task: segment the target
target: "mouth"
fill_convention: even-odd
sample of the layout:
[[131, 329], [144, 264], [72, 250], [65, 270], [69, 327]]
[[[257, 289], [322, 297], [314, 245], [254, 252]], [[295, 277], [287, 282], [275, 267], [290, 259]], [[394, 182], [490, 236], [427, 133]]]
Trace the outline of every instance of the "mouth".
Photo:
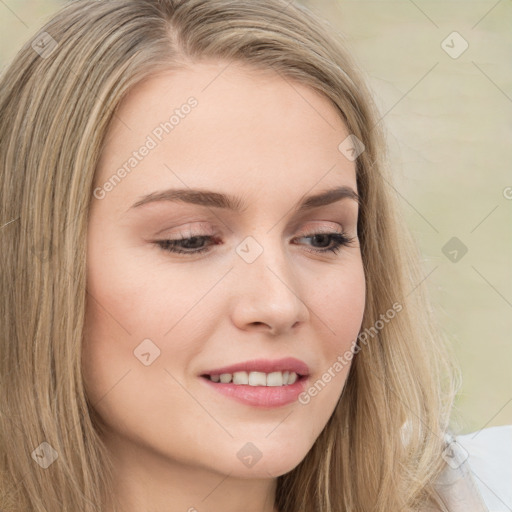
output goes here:
[[298, 381], [302, 381], [307, 379], [307, 375], [300, 374], [292, 371], [278, 371], [267, 373], [255, 371], [248, 372], [246, 371], [240, 371], [232, 373], [221, 373], [203, 374], [201, 377], [212, 382], [220, 384], [227, 384], [243, 386], [264, 387], [285, 387], [293, 385]]
[[209, 389], [243, 404], [266, 409], [285, 406], [297, 401], [299, 395], [304, 391], [308, 384], [310, 373], [308, 365], [303, 361], [294, 357], [286, 357], [279, 359], [254, 359], [236, 363], [228, 366], [218, 367], [201, 372], [200, 378]]
[[242, 404], [263, 410], [267, 410], [286, 406], [297, 402], [299, 395], [304, 392], [308, 384], [309, 376], [288, 371], [280, 372], [276, 371], [271, 373], [238, 371], [232, 374], [226, 373], [200, 374], [200, 380], [204, 382], [206, 387]]
[[207, 369], [202, 372], [201, 376], [215, 383], [240, 385], [278, 387], [283, 386], [292, 385], [297, 381], [303, 379], [309, 375], [310, 370], [307, 364], [303, 361], [294, 357], [287, 357], [279, 359], [254, 359], [225, 366]]

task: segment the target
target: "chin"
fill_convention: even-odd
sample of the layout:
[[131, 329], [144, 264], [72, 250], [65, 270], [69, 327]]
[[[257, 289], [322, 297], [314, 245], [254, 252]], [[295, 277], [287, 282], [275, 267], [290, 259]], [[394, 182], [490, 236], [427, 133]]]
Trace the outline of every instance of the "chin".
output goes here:
[[[295, 446], [295, 452], [269, 449], [260, 451], [261, 455], [258, 455], [255, 449], [248, 443], [241, 451], [240, 457], [237, 453], [237, 458], [241, 459], [240, 462], [236, 461], [235, 465], [230, 470], [231, 474], [240, 478], [259, 478], [263, 479], [281, 476], [291, 471], [300, 464], [308, 452], [299, 451]], [[253, 458], [251, 462], [250, 456], [244, 455], [251, 453], [251, 449], [253, 452]], [[248, 461], [243, 461], [245, 457]], [[245, 452], [242, 451], [245, 447]]]

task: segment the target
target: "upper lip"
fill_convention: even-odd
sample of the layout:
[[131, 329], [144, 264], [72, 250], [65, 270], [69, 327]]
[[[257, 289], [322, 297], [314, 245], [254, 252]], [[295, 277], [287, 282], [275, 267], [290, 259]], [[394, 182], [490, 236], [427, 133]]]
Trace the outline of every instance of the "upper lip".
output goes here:
[[268, 373], [280, 371], [283, 372], [285, 371], [294, 372], [301, 376], [309, 375], [309, 368], [306, 363], [298, 359], [292, 357], [288, 357], [276, 360], [262, 359], [255, 359], [233, 364], [233, 365], [221, 367], [206, 371], [201, 375], [219, 375], [225, 373], [233, 374], [233, 373], [242, 371], [251, 372], [255, 371], [257, 372]]

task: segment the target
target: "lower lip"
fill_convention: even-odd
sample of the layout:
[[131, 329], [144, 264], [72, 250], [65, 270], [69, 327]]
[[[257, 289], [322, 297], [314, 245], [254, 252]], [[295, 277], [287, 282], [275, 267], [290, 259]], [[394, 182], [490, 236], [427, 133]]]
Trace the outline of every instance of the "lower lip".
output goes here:
[[298, 397], [305, 389], [308, 378], [305, 376], [299, 378], [296, 382], [290, 385], [282, 386], [261, 386], [241, 385], [221, 383], [216, 383], [205, 377], [200, 377], [204, 382], [215, 390], [241, 403], [257, 407], [268, 408], [272, 408], [284, 406], [297, 401]]

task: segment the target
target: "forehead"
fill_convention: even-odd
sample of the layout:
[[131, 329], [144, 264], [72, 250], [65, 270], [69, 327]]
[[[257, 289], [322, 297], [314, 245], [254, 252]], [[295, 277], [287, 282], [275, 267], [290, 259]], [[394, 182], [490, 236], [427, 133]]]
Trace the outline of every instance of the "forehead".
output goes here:
[[[351, 184], [355, 187], [355, 163], [346, 159], [337, 148], [349, 134], [338, 111], [328, 98], [307, 86], [270, 70], [260, 70], [233, 63], [210, 62], [192, 65], [188, 68], [165, 72], [147, 79], [133, 88], [120, 104], [109, 130], [97, 174], [97, 182], [100, 186], [122, 166], [132, 159], [135, 165], [111, 195], [125, 195], [133, 199], [160, 186], [202, 186], [214, 184], [274, 192], [278, 195], [287, 188], [310, 190], [318, 181], [320, 186]], [[142, 158], [133, 154], [145, 145], [152, 148]]]

